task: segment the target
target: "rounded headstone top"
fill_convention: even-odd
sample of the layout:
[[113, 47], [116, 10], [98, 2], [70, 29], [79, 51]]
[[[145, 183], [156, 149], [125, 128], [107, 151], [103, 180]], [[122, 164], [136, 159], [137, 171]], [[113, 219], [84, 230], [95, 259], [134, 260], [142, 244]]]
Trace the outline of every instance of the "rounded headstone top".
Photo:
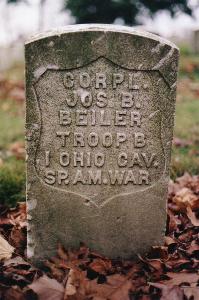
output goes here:
[[118, 25], [106, 24], [78, 24], [74, 25], [69, 25], [57, 28], [49, 31], [45, 31], [40, 33], [35, 34], [28, 39], [25, 44], [27, 45], [27, 44], [35, 42], [39, 40], [55, 36], [60, 36], [67, 33], [82, 32], [99, 32], [101, 31], [106, 33], [107, 32], [114, 32], [130, 34], [157, 41], [163, 44], [170, 46], [170, 47], [178, 49], [178, 48], [175, 44], [168, 40], [164, 38], [146, 31], [135, 29], [131, 27], [127, 26]]

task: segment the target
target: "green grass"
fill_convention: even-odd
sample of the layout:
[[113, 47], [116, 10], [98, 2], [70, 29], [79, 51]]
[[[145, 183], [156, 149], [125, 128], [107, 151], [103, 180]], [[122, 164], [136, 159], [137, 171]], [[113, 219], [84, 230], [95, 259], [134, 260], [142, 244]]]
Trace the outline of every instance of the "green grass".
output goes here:
[[189, 47], [182, 45], [184, 46], [180, 47], [180, 54], [179, 73], [179, 78], [189, 77], [190, 78], [193, 80], [199, 80], [199, 55], [194, 53], [193, 52]]
[[183, 97], [181, 101], [176, 103], [176, 114], [174, 132], [174, 136], [186, 142], [187, 140], [187, 145], [185, 146], [183, 145], [179, 147], [173, 146], [172, 150], [172, 154], [171, 173], [172, 179], [182, 175], [186, 172], [193, 174], [199, 174], [199, 99], [190, 97]]
[[25, 200], [25, 166], [24, 161], [20, 160], [16, 160], [15, 158], [8, 158], [3, 164], [0, 168], [0, 203], [2, 204], [6, 204], [12, 206], [14, 206], [16, 202]]
[[13, 101], [9, 100], [5, 101], [3, 101], [0, 105], [0, 149], [7, 149], [8, 146], [12, 143], [16, 141], [23, 141], [24, 139], [24, 120], [22, 110], [23, 112], [23, 108], [21, 105], [17, 104]]
[[25, 200], [25, 163], [24, 159], [17, 159], [10, 150], [11, 145], [16, 142], [24, 141], [24, 104], [15, 100], [7, 98], [8, 99], [0, 99], [0, 204], [6, 204], [12, 206], [14, 206], [17, 201], [21, 201]]
[[181, 176], [186, 172], [191, 173], [189, 174], [195, 175], [199, 174], [199, 158], [198, 147], [186, 147], [188, 148], [181, 147], [179, 148], [173, 147], [172, 151], [171, 168], [171, 176], [173, 180], [177, 177]]
[[199, 99], [193, 98], [183, 98], [183, 101], [179, 102], [176, 103], [176, 115], [175, 122], [174, 135], [180, 138], [190, 140], [194, 142], [199, 141]]
[[173, 146], [172, 151], [171, 173], [172, 179], [182, 175], [186, 172], [193, 174], [199, 174], [199, 55], [194, 54], [192, 50], [186, 45], [182, 45], [180, 48], [180, 54], [179, 83], [179, 87], [177, 92], [178, 96], [178, 100], [176, 104], [176, 112], [174, 132], [174, 137], [181, 139], [186, 142], [187, 140], [187, 145]]
[[10, 80], [17, 81], [19, 80], [23, 81], [24, 79], [25, 65], [22, 63], [21, 62], [19, 63], [16, 62], [12, 67], [7, 70], [6, 69], [3, 75]]

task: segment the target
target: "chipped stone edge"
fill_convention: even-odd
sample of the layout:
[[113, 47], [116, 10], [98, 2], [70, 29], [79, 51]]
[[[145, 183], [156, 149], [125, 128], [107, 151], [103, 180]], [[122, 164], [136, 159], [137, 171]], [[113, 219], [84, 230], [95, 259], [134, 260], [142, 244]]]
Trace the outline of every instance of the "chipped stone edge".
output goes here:
[[155, 40], [163, 44], [169, 45], [169, 46], [178, 50], [180, 49], [175, 45], [175, 44], [168, 40], [164, 38], [146, 31], [134, 29], [133, 27], [119, 25], [105, 24], [77, 24], [75, 25], [71, 25], [55, 28], [57, 29], [50, 30], [35, 34], [28, 39], [25, 43], [25, 45], [35, 42], [35, 41], [54, 36], [59, 36], [66, 33], [72, 33], [79, 32], [92, 31], [96, 32], [97, 31], [101, 31], [105, 33], [108, 32], [117, 32], [130, 34]]

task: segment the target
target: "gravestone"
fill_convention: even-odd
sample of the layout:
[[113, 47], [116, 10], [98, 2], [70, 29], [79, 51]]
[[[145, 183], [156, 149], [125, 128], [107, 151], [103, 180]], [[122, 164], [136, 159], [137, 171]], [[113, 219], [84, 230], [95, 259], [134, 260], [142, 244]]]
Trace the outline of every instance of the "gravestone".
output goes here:
[[193, 43], [194, 53], [197, 54], [199, 53], [199, 29], [197, 29], [193, 31]]
[[120, 257], [128, 258], [137, 253], [144, 253], [153, 245], [159, 245], [163, 242], [166, 219], [166, 206], [175, 104], [178, 51], [175, 45], [157, 36], [147, 33], [135, 31], [128, 27], [107, 25], [73, 25], [58, 31], [37, 35], [27, 42], [25, 47], [27, 108], [26, 121], [27, 158], [28, 249], [28, 257], [37, 262], [56, 253], [58, 242], [68, 248], [78, 247], [81, 241], [93, 249], [112, 258]]

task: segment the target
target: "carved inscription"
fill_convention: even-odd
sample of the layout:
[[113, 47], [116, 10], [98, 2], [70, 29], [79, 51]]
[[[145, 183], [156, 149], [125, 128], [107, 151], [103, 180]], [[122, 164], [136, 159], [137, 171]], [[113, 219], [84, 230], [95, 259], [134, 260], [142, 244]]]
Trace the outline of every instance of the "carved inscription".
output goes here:
[[48, 185], [81, 195], [95, 200], [106, 199], [106, 194], [113, 196], [130, 193], [147, 188], [159, 180], [165, 169], [164, 151], [161, 140], [161, 102], [160, 85], [166, 92], [168, 88], [158, 71], [134, 71], [124, 69], [103, 58], [101, 58], [87, 66], [71, 70], [47, 70], [39, 79], [34, 87], [41, 116], [41, 125], [40, 136], [35, 161], [38, 176]]

